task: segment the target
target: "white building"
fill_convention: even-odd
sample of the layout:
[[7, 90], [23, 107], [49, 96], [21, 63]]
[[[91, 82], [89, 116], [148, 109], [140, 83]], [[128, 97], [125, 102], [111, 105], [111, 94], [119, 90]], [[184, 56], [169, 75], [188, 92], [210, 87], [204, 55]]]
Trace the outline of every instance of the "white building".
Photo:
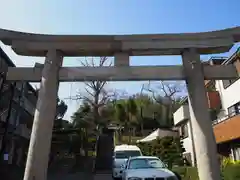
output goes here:
[[[235, 160], [240, 160], [240, 79], [238, 78], [234, 80], [229, 80], [205, 81], [207, 92], [209, 108], [212, 117], [213, 125], [214, 132], [217, 144], [218, 153], [224, 156], [228, 156]], [[193, 164], [195, 163], [195, 152], [192, 137], [191, 124], [189, 120], [190, 116], [188, 104], [188, 100], [187, 98], [182, 102], [182, 106], [174, 113], [174, 122], [175, 126], [179, 128], [185, 150], [184, 154], [187, 159]], [[222, 64], [235, 64], [238, 73], [240, 76], [240, 48], [229, 58], [220, 58], [216, 57], [212, 58], [207, 62], [211, 65]]]

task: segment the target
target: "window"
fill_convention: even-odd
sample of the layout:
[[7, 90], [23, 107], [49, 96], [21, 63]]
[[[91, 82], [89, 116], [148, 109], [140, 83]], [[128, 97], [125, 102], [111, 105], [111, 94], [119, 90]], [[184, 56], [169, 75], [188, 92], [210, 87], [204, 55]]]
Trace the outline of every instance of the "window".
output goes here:
[[237, 79], [233, 79], [229, 80], [223, 80], [223, 85], [225, 89], [235, 82]]
[[129, 151], [116, 151], [115, 154], [115, 158], [118, 159], [128, 159], [130, 157], [141, 156], [141, 152], [139, 151], [133, 151], [127, 150]]
[[161, 168], [165, 168], [165, 164], [160, 160], [156, 158], [140, 158], [136, 159], [130, 160], [129, 164], [128, 169], [147, 169], [152, 168], [156, 169]]
[[235, 115], [240, 114], [240, 102], [237, 103], [232, 106], [228, 108], [228, 116], [230, 117]]
[[236, 69], [238, 73], [238, 77], [235, 79], [227, 80], [223, 80], [223, 85], [225, 89], [235, 82], [236, 81], [237, 81], [240, 75], [240, 60], [238, 59], [233, 62], [233, 63], [236, 68]]
[[188, 125], [187, 124], [183, 124], [180, 128], [180, 136], [183, 138], [187, 138], [189, 136], [188, 131]]
[[236, 161], [240, 160], [240, 147], [238, 144], [238, 146], [233, 148], [232, 151], [233, 149], [233, 159]]

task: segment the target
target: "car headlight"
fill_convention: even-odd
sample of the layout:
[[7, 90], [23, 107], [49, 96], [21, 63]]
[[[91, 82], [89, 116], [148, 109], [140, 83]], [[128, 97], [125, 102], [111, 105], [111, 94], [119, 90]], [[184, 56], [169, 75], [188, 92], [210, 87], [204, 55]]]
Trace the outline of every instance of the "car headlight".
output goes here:
[[137, 177], [129, 177], [128, 180], [141, 180], [141, 178]]
[[168, 179], [166, 180], [177, 180], [179, 179], [175, 176], [171, 176], [166, 178]]

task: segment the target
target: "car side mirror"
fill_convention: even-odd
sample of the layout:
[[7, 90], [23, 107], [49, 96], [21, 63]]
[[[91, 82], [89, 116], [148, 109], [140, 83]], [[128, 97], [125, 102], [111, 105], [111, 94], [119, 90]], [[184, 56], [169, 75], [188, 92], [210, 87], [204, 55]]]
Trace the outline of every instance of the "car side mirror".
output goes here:
[[112, 159], [115, 159], [115, 156], [112, 156]]

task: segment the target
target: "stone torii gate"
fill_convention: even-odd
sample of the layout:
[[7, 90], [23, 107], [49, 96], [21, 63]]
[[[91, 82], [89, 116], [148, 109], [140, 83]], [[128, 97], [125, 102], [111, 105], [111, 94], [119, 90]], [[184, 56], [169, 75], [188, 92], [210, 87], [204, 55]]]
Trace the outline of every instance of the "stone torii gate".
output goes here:
[[[200, 58], [200, 54], [210, 54], [227, 52], [235, 43], [240, 41], [240, 27], [237, 27], [218, 31], [199, 33], [165, 34], [139, 35], [47, 35], [24, 33], [0, 29], [0, 39], [4, 44], [12, 47], [16, 54], [27, 56], [37, 56], [46, 57], [43, 68], [36, 67], [34, 68], [8, 68], [7, 76], [7, 80], [14, 81], [20, 81], [41, 82], [41, 86], [37, 103], [26, 165], [24, 180], [46, 180], [48, 163], [48, 159], [51, 142], [53, 122], [56, 108], [56, 99], [58, 91], [58, 81], [83, 81], [98, 80], [121, 81], [154, 80], [186, 80], [189, 94], [190, 110], [196, 153], [199, 175], [201, 180], [220, 180], [220, 170], [217, 155], [215, 138], [213, 132], [210, 116], [208, 110], [206, 92], [204, 85], [204, 80], [219, 80], [236, 78], [237, 74], [234, 65], [209, 66], [201, 64]], [[61, 67], [64, 56], [114, 56], [116, 64], [112, 67]], [[182, 55], [183, 66], [129, 66], [129, 56], [144, 56], [158, 55]]]

